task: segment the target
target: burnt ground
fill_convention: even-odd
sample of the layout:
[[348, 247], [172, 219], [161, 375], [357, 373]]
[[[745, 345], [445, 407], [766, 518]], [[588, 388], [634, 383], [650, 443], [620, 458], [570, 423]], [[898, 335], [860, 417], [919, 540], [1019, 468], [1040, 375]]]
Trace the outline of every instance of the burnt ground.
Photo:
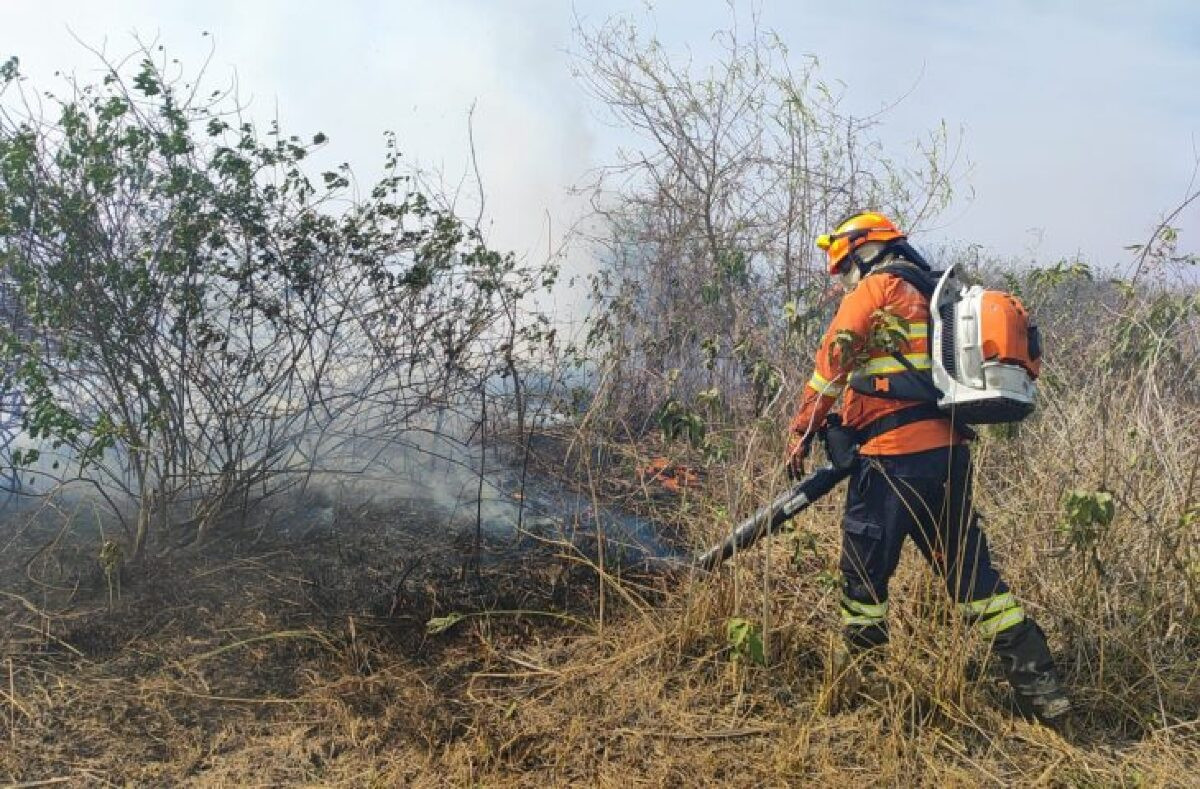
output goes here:
[[[258, 534], [243, 532], [127, 565], [110, 579], [98, 560], [100, 535], [87, 526], [64, 529], [50, 517], [30, 525], [25, 517], [12, 517], [0, 537], [0, 700], [0, 782], [222, 783], [234, 776], [272, 782], [330, 782], [324, 766], [348, 750], [365, 747], [344, 724], [369, 718], [371, 732], [361, 734], [369, 750], [414, 747], [423, 752], [461, 736], [472, 717], [459, 708], [467, 679], [487, 661], [473, 641], [486, 631], [489, 650], [573, 633], [597, 615], [596, 576], [580, 552], [569, 545], [483, 533], [476, 565], [475, 529], [425, 501], [337, 507], [322, 519], [302, 505], [278, 528]], [[443, 619], [444, 633], [428, 633], [430, 619], [479, 612], [457, 624]], [[425, 702], [414, 706], [406, 695], [419, 692]]]
[[[92, 512], [10, 513], [0, 535], [0, 785], [154, 785], [539, 786], [581, 783], [600, 786], [742, 784], [1176, 786], [1200, 770], [1200, 730], [1188, 722], [1154, 726], [1105, 687], [1076, 686], [1081, 730], [1066, 735], [1020, 721], [1005, 707], [1005, 687], [987, 679], [967, 679], [964, 667], [974, 653], [949, 628], [899, 627], [882, 677], [847, 705], [837, 700], [826, 672], [837, 621], [827, 568], [836, 551], [835, 505], [813, 511], [813, 531], [771, 553], [772, 665], [762, 668], [730, 649], [728, 617], [762, 612], [758, 581], [766, 551], [726, 568], [715, 583], [628, 568], [602, 584], [584, 546], [483, 531], [477, 565], [474, 524], [423, 500], [329, 506], [329, 501], [292, 501], [290, 510], [183, 550], [159, 551], [108, 579], [98, 559], [103, 536]], [[648, 495], [630, 469], [614, 466], [606, 488], [591, 495], [657, 515], [657, 523], [691, 520], [720, 532], [727, 516], [689, 495]], [[1184, 709], [1198, 688], [1194, 667], [1182, 666], [1167, 680], [1179, 696], [1164, 702]], [[919, 571], [897, 578], [911, 603], [898, 620], [919, 622]]]

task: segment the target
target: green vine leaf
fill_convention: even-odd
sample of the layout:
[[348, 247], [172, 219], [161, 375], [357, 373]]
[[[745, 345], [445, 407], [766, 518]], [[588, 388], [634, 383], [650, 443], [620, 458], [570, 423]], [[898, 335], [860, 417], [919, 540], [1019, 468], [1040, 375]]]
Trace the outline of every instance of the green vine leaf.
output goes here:
[[726, 624], [726, 636], [728, 645], [731, 650], [731, 659], [736, 662], [747, 660], [757, 665], [764, 666], [766, 662], [765, 651], [760, 629], [756, 624], [747, 619], [741, 618], [730, 618]]

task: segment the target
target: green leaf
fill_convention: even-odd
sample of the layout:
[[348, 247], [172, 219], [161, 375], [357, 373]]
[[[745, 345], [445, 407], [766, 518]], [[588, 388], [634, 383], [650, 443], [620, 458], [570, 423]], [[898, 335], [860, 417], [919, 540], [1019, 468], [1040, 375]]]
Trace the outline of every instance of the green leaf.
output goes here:
[[435, 635], [443, 633], [464, 619], [464, 615], [453, 612], [443, 617], [437, 617], [429, 619], [426, 625], [426, 632], [430, 635]]
[[732, 660], [736, 661], [747, 659], [760, 666], [766, 664], [765, 650], [760, 630], [756, 624], [744, 618], [730, 618], [726, 624], [726, 635], [728, 644], [731, 649]]
[[1063, 513], [1057, 529], [1069, 542], [1072, 546], [1079, 548], [1090, 548], [1098, 541], [1115, 517], [1115, 503], [1111, 494], [1104, 490], [1096, 491], [1077, 489], [1066, 492], [1063, 503]]

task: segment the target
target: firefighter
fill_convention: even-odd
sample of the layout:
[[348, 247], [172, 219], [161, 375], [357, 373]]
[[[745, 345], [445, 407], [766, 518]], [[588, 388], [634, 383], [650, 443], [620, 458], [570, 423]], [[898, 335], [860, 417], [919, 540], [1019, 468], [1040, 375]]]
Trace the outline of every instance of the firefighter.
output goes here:
[[888, 583], [896, 568], [904, 541], [909, 538], [943, 581], [962, 614], [990, 644], [1012, 686], [1022, 712], [1048, 722], [1064, 717], [1071, 704], [1062, 689], [1042, 630], [1026, 612], [992, 565], [985, 537], [972, 504], [970, 455], [965, 427], [957, 430], [926, 394], [932, 385], [928, 330], [929, 300], [900, 276], [881, 269], [907, 265], [927, 272], [929, 267], [890, 218], [874, 211], [851, 215], [817, 243], [827, 254], [829, 274], [840, 278], [846, 293], [817, 353], [815, 367], [790, 426], [788, 472], [801, 476], [809, 445], [836, 401], [842, 395], [841, 421], [859, 443], [859, 458], [850, 477], [843, 519], [840, 568], [844, 578], [840, 608], [847, 651], [851, 656], [881, 647], [887, 643]]

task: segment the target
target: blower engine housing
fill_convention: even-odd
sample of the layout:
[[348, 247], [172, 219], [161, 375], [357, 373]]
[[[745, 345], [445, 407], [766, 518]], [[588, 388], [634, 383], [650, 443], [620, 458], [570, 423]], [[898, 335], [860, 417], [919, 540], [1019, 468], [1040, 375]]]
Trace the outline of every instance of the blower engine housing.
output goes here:
[[1004, 292], [987, 290], [978, 285], [967, 286], [955, 276], [955, 266], [951, 266], [939, 279], [930, 300], [932, 331], [931, 353], [933, 383], [942, 393], [937, 406], [953, 415], [956, 421], [968, 424], [988, 424], [1020, 421], [1035, 409], [1036, 379], [1040, 372], [1040, 336], [1023, 305], [1015, 296]]

